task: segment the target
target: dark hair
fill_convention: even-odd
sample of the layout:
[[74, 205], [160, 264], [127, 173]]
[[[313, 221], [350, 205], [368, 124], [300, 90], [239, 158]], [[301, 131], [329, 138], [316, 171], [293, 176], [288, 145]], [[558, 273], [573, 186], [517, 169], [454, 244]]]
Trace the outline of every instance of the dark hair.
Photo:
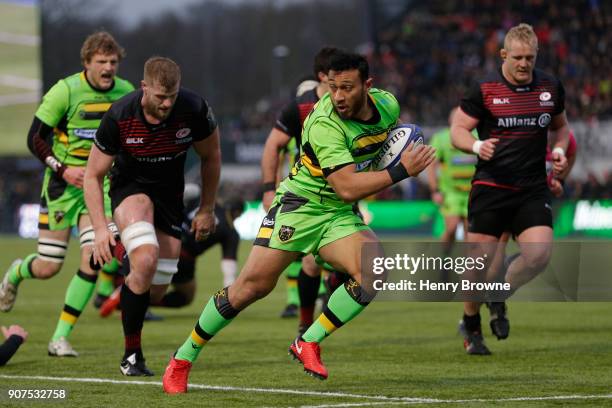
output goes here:
[[364, 81], [369, 78], [369, 66], [367, 60], [361, 55], [344, 51], [337, 51], [330, 57], [329, 70], [340, 71], [344, 71], [358, 69], [361, 80]]
[[321, 48], [315, 56], [314, 60], [313, 69], [313, 73], [318, 81], [318, 73], [321, 72], [327, 74], [329, 70], [330, 59], [335, 53], [339, 51], [336, 47], [328, 46]]

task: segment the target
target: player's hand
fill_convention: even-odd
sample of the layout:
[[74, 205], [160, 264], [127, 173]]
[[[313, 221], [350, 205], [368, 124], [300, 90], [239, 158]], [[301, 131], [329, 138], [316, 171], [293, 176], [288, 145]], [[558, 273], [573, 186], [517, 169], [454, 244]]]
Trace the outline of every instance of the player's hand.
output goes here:
[[552, 194], [557, 198], [561, 197], [562, 196], [564, 192], [564, 188], [560, 181], [556, 178], [552, 178], [549, 183], [549, 187], [550, 189]]
[[567, 169], [568, 165], [568, 161], [565, 155], [558, 152], [553, 151], [552, 156], [553, 170], [553, 174], [557, 176], [561, 174]]
[[275, 195], [276, 192], [274, 190], [270, 190], [263, 193], [262, 202], [263, 207], [266, 212], [270, 210], [269, 209], [274, 199]]
[[431, 198], [434, 203], [438, 205], [442, 205], [443, 203], [444, 198], [442, 193], [438, 191], [436, 191], [431, 194]]
[[94, 243], [94, 250], [93, 254], [94, 262], [100, 265], [104, 265], [104, 264], [112, 261], [113, 255], [111, 250], [111, 246], [115, 246], [116, 244], [113, 234], [105, 225], [104, 227], [99, 229], [95, 229], [94, 234], [95, 234]]
[[18, 325], [11, 325], [11, 326], [7, 328], [4, 326], [1, 327], [2, 332], [4, 337], [7, 339], [11, 336], [14, 335], [20, 336], [24, 342], [26, 340], [28, 336], [28, 332], [20, 326]]
[[191, 232], [195, 234], [196, 241], [201, 241], [206, 239], [209, 235], [213, 233], [215, 229], [215, 218], [213, 210], [205, 210], [199, 209], [192, 221]]
[[62, 176], [65, 181], [70, 184], [78, 188], [83, 188], [83, 183], [85, 171], [85, 167], [71, 167], [67, 167]]
[[411, 142], [407, 148], [402, 152], [400, 161], [406, 169], [409, 175], [412, 177], [416, 176], [433, 162], [435, 158], [435, 148], [428, 145], [420, 144], [415, 147], [414, 142]]
[[495, 152], [496, 146], [499, 141], [499, 138], [491, 138], [482, 142], [479, 150], [478, 155], [481, 159], [487, 161], [491, 160]]

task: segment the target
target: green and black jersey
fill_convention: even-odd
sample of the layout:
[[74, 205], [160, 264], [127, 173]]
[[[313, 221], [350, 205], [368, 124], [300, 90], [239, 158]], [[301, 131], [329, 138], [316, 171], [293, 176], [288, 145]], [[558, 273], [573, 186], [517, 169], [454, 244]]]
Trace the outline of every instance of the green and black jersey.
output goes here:
[[369, 91], [368, 103], [373, 107], [374, 115], [369, 121], [343, 120], [336, 112], [329, 94], [325, 95], [315, 106], [304, 122], [302, 137], [302, 153], [299, 160], [293, 168], [289, 177], [283, 181], [280, 188], [320, 203], [342, 206], [346, 205], [327, 182], [326, 176], [347, 165], [355, 164], [358, 171], [366, 171], [370, 169], [371, 160], [375, 157], [387, 136], [387, 132], [398, 123], [399, 111], [399, 104], [393, 95], [388, 92], [374, 88]]
[[59, 80], [44, 96], [35, 116], [47, 125], [54, 128], [52, 151], [57, 160], [68, 166], [85, 166], [92, 146], [94, 137], [103, 115], [110, 107], [112, 103], [135, 89], [128, 81], [115, 77], [113, 86], [109, 89], [104, 91], [92, 87], [87, 80], [84, 72], [80, 72]]

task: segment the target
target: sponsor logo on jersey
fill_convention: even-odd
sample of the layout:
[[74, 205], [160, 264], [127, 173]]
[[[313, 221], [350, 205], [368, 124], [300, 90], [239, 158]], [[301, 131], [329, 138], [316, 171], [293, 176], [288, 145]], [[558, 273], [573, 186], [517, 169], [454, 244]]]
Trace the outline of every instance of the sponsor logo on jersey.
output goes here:
[[539, 96], [540, 101], [549, 101], [551, 98], [551, 93], [549, 92], [542, 92]]
[[278, 233], [279, 239], [284, 242], [288, 241], [293, 235], [295, 231], [295, 228], [290, 226], [282, 225]]
[[361, 171], [368, 169], [372, 161], [373, 160], [366, 160], [364, 161], [356, 164], [356, 171], [360, 172]]
[[126, 138], [126, 144], [142, 144], [144, 143], [143, 139], [145, 139], [142, 137], [130, 137]]
[[176, 134], [176, 138], [179, 139], [181, 139], [187, 136], [191, 133], [191, 129], [189, 128], [183, 128], [179, 130], [178, 130]]
[[510, 102], [509, 98], [493, 98], [493, 104], [495, 105], [510, 104]]
[[265, 217], [262, 222], [262, 225], [267, 227], [274, 226], [275, 222], [275, 220]]
[[75, 136], [76, 136], [83, 139], [94, 139], [96, 133], [96, 129], [75, 129], [74, 132]]
[[513, 117], [507, 117], [503, 118], [498, 118], [497, 126], [506, 128], [519, 127], [533, 126], [537, 126], [538, 122], [538, 119], [534, 117], [523, 118]]
[[552, 119], [550, 114], [546, 113], [543, 113], [538, 119], [538, 125], [543, 128], [547, 127], [550, 124], [551, 120]]

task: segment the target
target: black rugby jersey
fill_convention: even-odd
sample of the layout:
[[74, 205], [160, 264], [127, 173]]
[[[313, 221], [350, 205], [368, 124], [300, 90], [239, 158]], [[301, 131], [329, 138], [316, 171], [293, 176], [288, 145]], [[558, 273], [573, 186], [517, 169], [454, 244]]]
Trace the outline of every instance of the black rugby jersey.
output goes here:
[[310, 90], [295, 98], [292, 102], [285, 106], [276, 122], [275, 127], [295, 139], [297, 151], [295, 154], [299, 156], [299, 149], [301, 145], [301, 135], [303, 123], [315, 104], [319, 99], [317, 95], [316, 86], [314, 89]]
[[182, 194], [184, 183], [184, 167], [187, 151], [194, 141], [200, 141], [211, 135], [217, 126], [215, 116], [206, 101], [194, 92], [184, 88], [180, 88], [175, 104], [169, 116], [162, 123], [155, 125], [149, 124], [145, 119], [141, 103], [143, 95], [142, 90], [137, 90], [116, 101], [104, 116], [94, 139], [96, 146], [104, 153], [116, 156], [111, 173], [111, 184], [130, 181], [153, 186], [161, 192], [176, 191]]
[[512, 188], [531, 187], [546, 184], [546, 172], [545, 163], [548, 128], [553, 117], [563, 112], [565, 108], [564, 103], [565, 93], [561, 82], [554, 77], [536, 69], [533, 74], [533, 79], [530, 84], [517, 86], [510, 83], [504, 77], [500, 69], [472, 86], [468, 93], [461, 101], [461, 109], [467, 114], [479, 120], [477, 130], [480, 139], [499, 138], [493, 158], [489, 161], [478, 160], [473, 183]]

